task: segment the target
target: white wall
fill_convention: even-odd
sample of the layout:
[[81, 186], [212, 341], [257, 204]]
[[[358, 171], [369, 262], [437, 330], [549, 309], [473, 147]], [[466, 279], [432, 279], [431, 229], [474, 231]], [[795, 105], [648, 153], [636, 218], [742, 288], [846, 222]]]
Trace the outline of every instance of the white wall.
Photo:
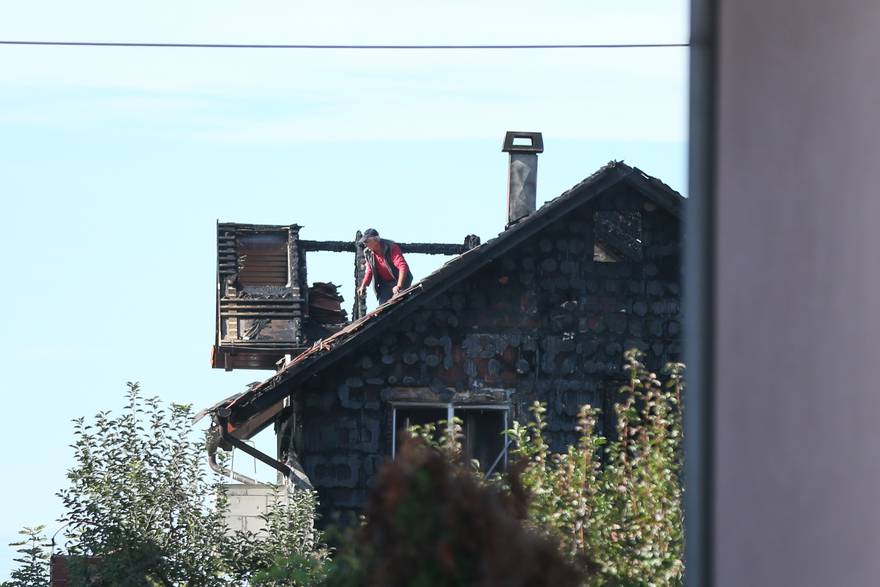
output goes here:
[[[276, 498], [274, 488], [266, 485], [236, 484], [227, 484], [226, 487], [229, 503], [228, 513], [225, 517], [229, 531], [246, 530], [256, 533], [262, 530], [265, 526], [264, 521], [260, 518], [274, 502]], [[286, 491], [282, 488], [281, 494], [284, 495]]]

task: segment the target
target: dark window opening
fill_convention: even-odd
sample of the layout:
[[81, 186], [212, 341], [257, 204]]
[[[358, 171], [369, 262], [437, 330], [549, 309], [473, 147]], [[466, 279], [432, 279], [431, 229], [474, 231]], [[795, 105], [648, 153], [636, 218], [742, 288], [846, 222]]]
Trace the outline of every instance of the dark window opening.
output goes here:
[[438, 407], [418, 407], [396, 408], [396, 426], [395, 435], [399, 439], [401, 434], [413, 426], [423, 426], [429, 424], [436, 424], [436, 432], [435, 437], [439, 439], [442, 435], [448, 418], [448, 410], [446, 406]]
[[496, 409], [456, 409], [456, 415], [463, 419], [463, 449], [467, 458], [478, 461], [481, 469], [484, 473], [502, 471], [506, 464], [506, 439], [503, 433], [507, 426], [507, 411]]
[[642, 261], [642, 249], [641, 213], [637, 212], [621, 211], [596, 211], [593, 216], [593, 225], [594, 243], [593, 260], [597, 262], [611, 262]]
[[507, 442], [503, 433], [508, 427], [508, 406], [453, 406], [449, 404], [438, 404], [429, 406], [411, 406], [399, 405], [394, 408], [394, 437], [392, 443], [392, 456], [396, 455], [403, 432], [414, 425], [437, 424], [435, 438], [439, 439], [444, 434], [450, 418], [456, 417], [462, 421], [462, 446], [465, 456], [471, 460], [477, 460], [482, 471], [488, 474], [504, 470], [507, 463]]
[[243, 286], [284, 286], [288, 284], [289, 269], [286, 233], [269, 233], [238, 237], [238, 281]]

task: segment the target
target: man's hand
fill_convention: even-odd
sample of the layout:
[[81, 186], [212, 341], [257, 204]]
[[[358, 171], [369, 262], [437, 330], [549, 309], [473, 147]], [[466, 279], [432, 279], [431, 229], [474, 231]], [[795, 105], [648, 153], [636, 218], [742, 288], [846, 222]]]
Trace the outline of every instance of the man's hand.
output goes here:
[[396, 297], [400, 293], [401, 289], [399, 285], [395, 285], [392, 289], [393, 295], [394, 296]]
[[365, 289], [363, 286], [359, 286], [356, 291], [357, 296], [360, 297], [361, 297], [365, 295]]

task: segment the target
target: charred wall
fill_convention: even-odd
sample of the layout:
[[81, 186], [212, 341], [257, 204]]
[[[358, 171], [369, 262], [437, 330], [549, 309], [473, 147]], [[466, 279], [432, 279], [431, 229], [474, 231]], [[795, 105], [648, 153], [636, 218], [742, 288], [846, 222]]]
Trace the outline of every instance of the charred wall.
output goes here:
[[[528, 419], [528, 408], [535, 399], [548, 404], [548, 433], [553, 448], [558, 450], [575, 441], [575, 419], [579, 407], [587, 403], [607, 410], [622, 379], [622, 352], [629, 347], [641, 347], [654, 369], [680, 357], [680, 295], [679, 220], [635, 192], [622, 190], [607, 192], [549, 226], [470, 277], [432, 299], [363, 350], [313, 378], [295, 398], [296, 426], [286, 432], [282, 445], [291, 440], [307, 472], [318, 489], [324, 511], [358, 510], [379, 466], [392, 451], [392, 403], [406, 401], [476, 403], [509, 402], [512, 419]], [[640, 261], [594, 262], [594, 214], [601, 210], [628, 211], [640, 218]]]

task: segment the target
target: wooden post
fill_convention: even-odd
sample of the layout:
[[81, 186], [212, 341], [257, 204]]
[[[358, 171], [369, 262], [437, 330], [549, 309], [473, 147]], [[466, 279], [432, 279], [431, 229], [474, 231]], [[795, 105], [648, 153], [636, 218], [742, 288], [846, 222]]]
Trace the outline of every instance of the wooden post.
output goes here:
[[365, 260], [363, 248], [358, 246], [358, 242], [362, 236], [361, 231], [357, 231], [355, 237], [355, 265], [354, 269], [355, 285], [354, 301], [352, 311], [352, 322], [362, 317], [366, 314], [366, 292], [362, 295], [357, 294], [358, 289], [363, 281], [365, 273]]

